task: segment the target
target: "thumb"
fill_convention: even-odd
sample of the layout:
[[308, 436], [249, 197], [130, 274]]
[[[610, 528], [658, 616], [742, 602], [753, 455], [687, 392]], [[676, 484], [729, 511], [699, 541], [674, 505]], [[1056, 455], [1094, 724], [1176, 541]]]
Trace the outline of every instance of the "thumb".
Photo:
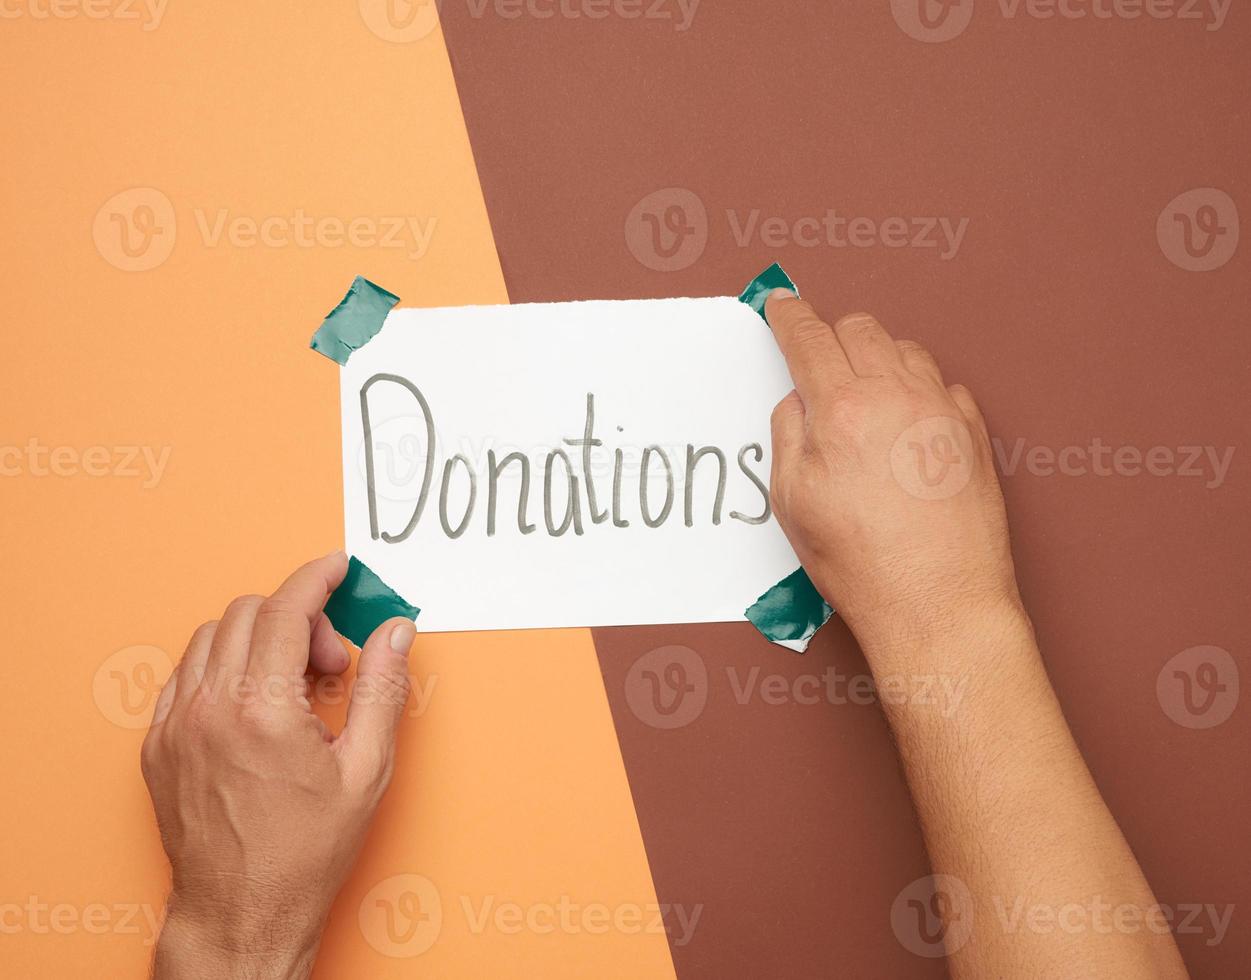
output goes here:
[[371, 779], [379, 779], [385, 784], [389, 779], [397, 734], [411, 688], [408, 655], [416, 634], [414, 623], [402, 617], [388, 620], [375, 629], [362, 648], [344, 730], [341, 736], [344, 754], [355, 768]]

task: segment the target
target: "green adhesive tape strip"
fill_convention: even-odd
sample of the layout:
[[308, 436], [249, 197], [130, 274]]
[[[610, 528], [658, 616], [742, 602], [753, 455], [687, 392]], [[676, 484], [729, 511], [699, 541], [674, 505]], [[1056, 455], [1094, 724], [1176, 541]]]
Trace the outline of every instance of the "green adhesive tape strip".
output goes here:
[[361, 647], [376, 628], [389, 618], [400, 616], [415, 620], [421, 610], [403, 599], [357, 557], [351, 557], [347, 573], [342, 583], [330, 596], [325, 606], [325, 612], [336, 631]]
[[767, 322], [765, 315], [765, 303], [770, 293], [777, 288], [787, 288], [798, 294], [798, 288], [779, 264], [775, 263], [751, 281], [738, 299], [750, 307]]
[[399, 297], [358, 275], [343, 299], [327, 316], [312, 338], [310, 347], [342, 365], [346, 364], [352, 352], [365, 345], [378, 333], [391, 309], [399, 302]]
[[[816, 589], [805, 570], [801, 567], [763, 594], [744, 614], [767, 639], [799, 652], [805, 651], [811, 638], [832, 616], [833, 610]], [[772, 290], [786, 287], [798, 295], [799, 289], [778, 263], [774, 263], [747, 285], [739, 298], [765, 320], [765, 303]]]
[[832, 616], [833, 610], [816, 589], [802, 566], [764, 593], [744, 614], [767, 639], [801, 652], [805, 650], [811, 638]]

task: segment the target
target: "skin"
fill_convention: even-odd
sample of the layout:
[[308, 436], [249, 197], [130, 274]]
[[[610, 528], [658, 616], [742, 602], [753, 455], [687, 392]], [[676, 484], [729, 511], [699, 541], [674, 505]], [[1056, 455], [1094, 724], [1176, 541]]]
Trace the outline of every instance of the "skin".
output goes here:
[[[962, 693], [958, 702], [939, 693], [936, 705], [883, 698], [934, 869], [944, 898], [932, 905], [943, 916], [952, 978], [1184, 978], [1188, 975], [1153, 894], [1080, 755], [1049, 681], [1015, 581], [1005, 511], [985, 420], [968, 389], [946, 385], [934, 358], [916, 343], [894, 340], [872, 316], [854, 313], [829, 326], [809, 304], [784, 291], [776, 291], [765, 310], [797, 387], [773, 413], [773, 496], [778, 519], [816, 587], [847, 620], [877, 680], [945, 674]], [[1080, 913], [1106, 906], [1137, 911], [1137, 929], [1115, 928], [1111, 911]], [[1033, 929], [1023, 920], [1007, 928], [1016, 907], [1042, 910]]]
[[[882, 697], [929, 850], [953, 978], [1185, 978], [1187, 973], [1149, 887], [1079, 753], [1047, 677], [1015, 580], [1005, 513], [985, 421], [967, 388], [946, 385], [934, 359], [917, 344], [895, 340], [870, 316], [857, 313], [828, 326], [807, 303], [779, 289], [765, 310], [796, 385], [772, 417], [774, 512], [813, 582], [851, 627], [882, 690], [901, 679], [941, 676], [928, 699]], [[336, 737], [312, 714], [306, 695], [308, 673], [341, 673], [349, 659], [321, 609], [347, 570], [342, 552], [305, 564], [270, 597], [244, 596], [198, 630], [158, 703], [141, 761], [174, 875], [154, 968], [156, 980], [308, 977], [331, 904], [350, 870], [393, 771], [396, 734], [409, 688], [407, 656], [415, 630], [406, 619], [384, 622], [363, 647], [346, 728]], [[1136, 912], [1136, 928], [1114, 926]]]
[[345, 728], [336, 738], [312, 712], [307, 696], [307, 672], [338, 673], [347, 667], [348, 657], [321, 608], [347, 572], [347, 558], [339, 552], [302, 566], [269, 597], [245, 596], [232, 601], [220, 619], [197, 629], [178, 668], [158, 698], [153, 725], [142, 748], [142, 766], [172, 870], [172, 889], [155, 955], [154, 976], [160, 980], [303, 978], [309, 976], [329, 909], [352, 866], [393, 772], [396, 734], [410, 687], [407, 656], [416, 632], [412, 621], [397, 618], [383, 623], [363, 646]]

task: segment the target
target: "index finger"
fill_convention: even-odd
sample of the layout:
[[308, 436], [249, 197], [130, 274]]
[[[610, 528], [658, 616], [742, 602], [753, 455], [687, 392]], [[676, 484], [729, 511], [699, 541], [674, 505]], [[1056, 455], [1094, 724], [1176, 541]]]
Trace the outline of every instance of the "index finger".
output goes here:
[[263, 601], [257, 611], [250, 649], [248, 673], [256, 679], [277, 676], [292, 678], [303, 675], [307, 667], [313, 630], [331, 593], [344, 580], [349, 562], [343, 551], [338, 552], [307, 563], [291, 574], [274, 593]]
[[854, 377], [854, 373], [834, 330], [818, 316], [811, 305], [788, 290], [780, 289], [770, 294], [766, 302], [766, 318], [776, 338], [799, 396], [806, 405], [812, 405], [827, 397], [834, 386]]

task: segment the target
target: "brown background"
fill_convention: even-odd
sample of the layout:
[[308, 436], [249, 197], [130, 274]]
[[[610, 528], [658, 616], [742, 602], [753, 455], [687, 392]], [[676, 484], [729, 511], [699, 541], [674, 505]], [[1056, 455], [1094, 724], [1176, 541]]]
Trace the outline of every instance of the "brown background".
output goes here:
[[[757, 3], [706, 0], [684, 33], [670, 20], [508, 17], [448, 0], [441, 15], [511, 301], [733, 293], [770, 261], [781, 261], [811, 300], [831, 317], [861, 307], [935, 351], [949, 379], [972, 386], [1000, 440], [1031, 445], [1236, 446], [1224, 486], [1181, 478], [1012, 475], [1005, 480], [1020, 579], [1058, 692], [1095, 775], [1164, 905], [1235, 903], [1234, 921], [1221, 944], [1208, 932], [1177, 937], [1196, 978], [1243, 976], [1251, 955], [1250, 714], [1244, 701], [1228, 722], [1207, 731], [1172, 722], [1157, 700], [1156, 677], [1170, 656], [1201, 643], [1231, 651], [1247, 684], [1250, 513], [1245, 386], [1251, 365], [1246, 244], [1222, 270], [1195, 274], [1171, 264], [1156, 240], [1156, 218], [1175, 196], [1192, 188], [1220, 187], [1251, 215], [1247, 183], [1251, 20], [1237, 1], [1220, 31], [1189, 21], [1006, 18], [999, 3], [979, 2], [968, 30], [948, 43], [924, 44], [899, 29], [887, 2]], [[905, 951], [890, 929], [889, 906], [900, 889], [929, 869], [884, 722], [876, 707], [737, 704], [724, 668], [799, 676], [835, 665], [845, 674], [865, 671], [850, 635], [834, 621], [803, 658], [763, 642], [747, 625], [596, 630], [596, 641], [659, 899], [706, 906], [692, 943], [672, 950], [679, 977], [940, 976], [943, 966]], [[959, 255], [945, 262], [931, 249], [738, 246], [725, 215], [760, 209], [762, 216], [943, 216], [970, 221]], [[673, 732], [643, 725], [624, 700], [626, 671], [640, 654], [672, 643], [692, 647], [708, 668], [708, 706], [694, 722]], [[637, 260], [626, 243], [626, 217], [644, 196], [671, 186], [692, 191], [706, 207], [708, 246], [686, 269], [660, 273]]]

